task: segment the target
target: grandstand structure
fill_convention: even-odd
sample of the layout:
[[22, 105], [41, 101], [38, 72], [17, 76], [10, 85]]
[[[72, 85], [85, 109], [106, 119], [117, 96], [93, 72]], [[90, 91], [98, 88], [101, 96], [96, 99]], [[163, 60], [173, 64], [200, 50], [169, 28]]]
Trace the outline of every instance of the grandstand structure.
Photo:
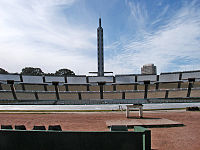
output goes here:
[[126, 75], [104, 76], [64, 76], [60, 77], [52, 76], [33, 76], [5, 74], [0, 74], [0, 104], [123, 104], [121, 103], [128, 104], [160, 103], [175, 102], [200, 102], [200, 70], [195, 71], [175, 72], [166, 73], [162, 73], [159, 75], [138, 75], [132, 74]]

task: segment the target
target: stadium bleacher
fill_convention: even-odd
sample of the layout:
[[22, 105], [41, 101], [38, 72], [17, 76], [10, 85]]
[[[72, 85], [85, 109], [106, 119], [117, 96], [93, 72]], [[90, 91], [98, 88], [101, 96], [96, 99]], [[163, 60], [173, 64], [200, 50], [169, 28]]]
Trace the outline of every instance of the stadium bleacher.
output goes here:
[[113, 85], [109, 84], [107, 84], [103, 86], [103, 90], [106, 91], [115, 91], [113, 89]]
[[132, 84], [136, 83], [136, 80], [135, 75], [116, 75], [115, 78], [115, 83], [118, 84]]
[[11, 91], [1, 91], [0, 94], [0, 100], [14, 100], [14, 99], [13, 95]]
[[17, 99], [22, 100], [33, 100], [37, 99], [35, 98], [35, 94], [32, 92], [25, 92], [27, 93], [23, 92], [18, 92], [20, 91], [16, 92]]
[[159, 75], [159, 82], [178, 82], [179, 80], [179, 76], [181, 76], [177, 73], [173, 74], [172, 73], [170, 74], [163, 74]]
[[63, 100], [79, 100], [78, 94], [76, 91], [75, 93], [71, 92], [60, 92], [59, 95], [60, 95], [60, 99]]
[[89, 91], [100, 91], [100, 86], [96, 84], [91, 84], [89, 87]]
[[57, 100], [57, 98], [55, 92], [39, 92], [38, 94], [39, 100]]
[[103, 98], [106, 99], [122, 99], [122, 93], [120, 92], [106, 92], [103, 94]]
[[148, 98], [164, 98], [166, 93], [166, 91], [149, 91], [148, 94]]
[[191, 93], [190, 97], [200, 97], [200, 89], [193, 89], [192, 91], [191, 89]]
[[99, 92], [85, 92], [80, 95], [82, 95], [82, 99], [85, 100], [91, 100], [100, 99], [100, 95]]
[[45, 76], [44, 80], [45, 78], [45, 83], [50, 83], [54, 82], [65, 83], [65, 77], [53, 76]]
[[[93, 100], [104, 99], [108, 100], [113, 99], [113, 100], [118, 99], [124, 100], [129, 99], [137, 99], [176, 98], [200, 97], [200, 71], [196, 71], [192, 72], [188, 72], [162, 73], [159, 75], [121, 75], [100, 77], [90, 76], [57, 77], [55, 76], [35, 76], [15, 75], [9, 74], [11, 75], [0, 74], [0, 101], [7, 100], [13, 101], [14, 100], [20, 101], [21, 100], [80, 100]], [[57, 82], [57, 92], [54, 84], [52, 84]], [[100, 89], [102, 86], [102, 92]]]
[[88, 82], [91, 83], [105, 82], [106, 83], [113, 83], [113, 76], [97, 77], [99, 76], [89, 76], [88, 78]]
[[141, 83], [142, 82], [143, 83], [145, 81], [150, 81], [151, 83], [155, 83], [157, 80], [157, 75], [138, 75], [137, 78], [137, 82]]
[[20, 83], [23, 85], [25, 90], [30, 91], [46, 91], [45, 85], [47, 85], [46, 82], [45, 84], [42, 76], [26, 76], [24, 75], [22, 76], [23, 82]]
[[169, 91], [168, 99], [169, 98], [177, 98], [186, 97], [187, 95], [187, 90], [177, 90], [173, 91]]
[[140, 91], [138, 92], [136, 91], [132, 92], [128, 92], [128, 90], [125, 94], [125, 99], [144, 99], [144, 91]]
[[198, 72], [194, 71], [196, 72], [186, 72], [182, 73], [182, 80], [188, 80], [190, 78], [200, 79], [200, 71]]
[[8, 84], [1, 84], [2, 90], [11, 90], [10, 85]]
[[20, 75], [6, 74], [0, 74], [0, 81], [7, 82], [7, 80], [13, 80], [15, 82], [21, 82]]

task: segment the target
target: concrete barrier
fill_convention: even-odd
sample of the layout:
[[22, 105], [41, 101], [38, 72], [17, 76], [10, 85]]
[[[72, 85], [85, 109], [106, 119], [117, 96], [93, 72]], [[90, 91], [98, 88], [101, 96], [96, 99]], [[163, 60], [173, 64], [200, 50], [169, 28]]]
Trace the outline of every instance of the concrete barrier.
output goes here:
[[20, 82], [21, 80], [20, 79], [20, 75], [16, 75], [6, 74], [0, 74], [0, 81], [3, 81], [12, 80], [16, 82]]
[[156, 82], [157, 78], [157, 75], [138, 75], [137, 78], [138, 83], [139, 82], [143, 82], [149, 80], [151, 82]]
[[64, 83], [65, 82], [65, 78], [64, 77], [52, 76], [45, 76], [45, 82], [49, 83], [56, 82]]
[[179, 80], [179, 74], [177, 73], [173, 73], [175, 74], [161, 74], [159, 77], [159, 82], [178, 82]]
[[135, 83], [135, 76], [134, 75], [130, 75], [124, 76], [126, 75], [122, 76], [124, 75], [120, 76], [121, 75], [117, 76], [116, 74], [115, 79], [117, 84], [128, 84]]
[[200, 77], [200, 72], [190, 72], [186, 73], [182, 73], [182, 79], [184, 80], [188, 80], [186, 79], [192, 78], [199, 79]]
[[89, 76], [88, 79], [90, 83], [95, 82], [95, 83], [100, 82], [112, 83], [113, 81], [113, 76], [106, 76], [102, 77], [96, 76]]
[[32, 84], [43, 84], [43, 77], [41, 76], [28, 76], [24, 75], [22, 76], [23, 80], [23, 83]]

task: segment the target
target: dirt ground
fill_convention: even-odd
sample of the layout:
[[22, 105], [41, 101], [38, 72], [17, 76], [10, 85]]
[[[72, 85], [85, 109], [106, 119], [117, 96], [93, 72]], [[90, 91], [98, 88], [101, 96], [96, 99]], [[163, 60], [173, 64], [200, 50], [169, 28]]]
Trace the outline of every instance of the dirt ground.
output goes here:
[[[0, 113], [0, 124], [3, 125], [19, 125], [25, 125], [28, 130], [32, 129], [34, 125], [45, 125], [47, 129], [49, 125], [55, 125], [60, 124], [63, 130], [82, 131], [104, 131], [109, 130], [106, 125], [106, 121], [111, 120], [126, 120], [125, 116], [125, 112], [72, 112], [68, 113], [47, 113], [49, 114], [41, 113], [31, 113], [33, 114], [27, 113]], [[178, 111], [144, 111], [144, 117], [160, 118], [164, 118], [179, 122], [184, 124], [185, 126], [181, 127], [159, 128], [150, 128], [152, 137], [152, 149], [167, 150], [200, 150], [200, 142], [199, 138], [200, 134], [200, 112], [188, 112], [182, 110]]]

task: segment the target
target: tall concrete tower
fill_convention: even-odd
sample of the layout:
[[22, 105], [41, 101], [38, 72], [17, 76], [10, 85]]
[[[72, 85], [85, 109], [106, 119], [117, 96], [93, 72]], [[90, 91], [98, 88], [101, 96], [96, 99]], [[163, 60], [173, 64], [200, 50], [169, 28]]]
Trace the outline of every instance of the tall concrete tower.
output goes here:
[[98, 76], [104, 76], [104, 55], [103, 40], [103, 28], [101, 26], [101, 18], [99, 18], [99, 27], [97, 29], [97, 41], [98, 57]]

